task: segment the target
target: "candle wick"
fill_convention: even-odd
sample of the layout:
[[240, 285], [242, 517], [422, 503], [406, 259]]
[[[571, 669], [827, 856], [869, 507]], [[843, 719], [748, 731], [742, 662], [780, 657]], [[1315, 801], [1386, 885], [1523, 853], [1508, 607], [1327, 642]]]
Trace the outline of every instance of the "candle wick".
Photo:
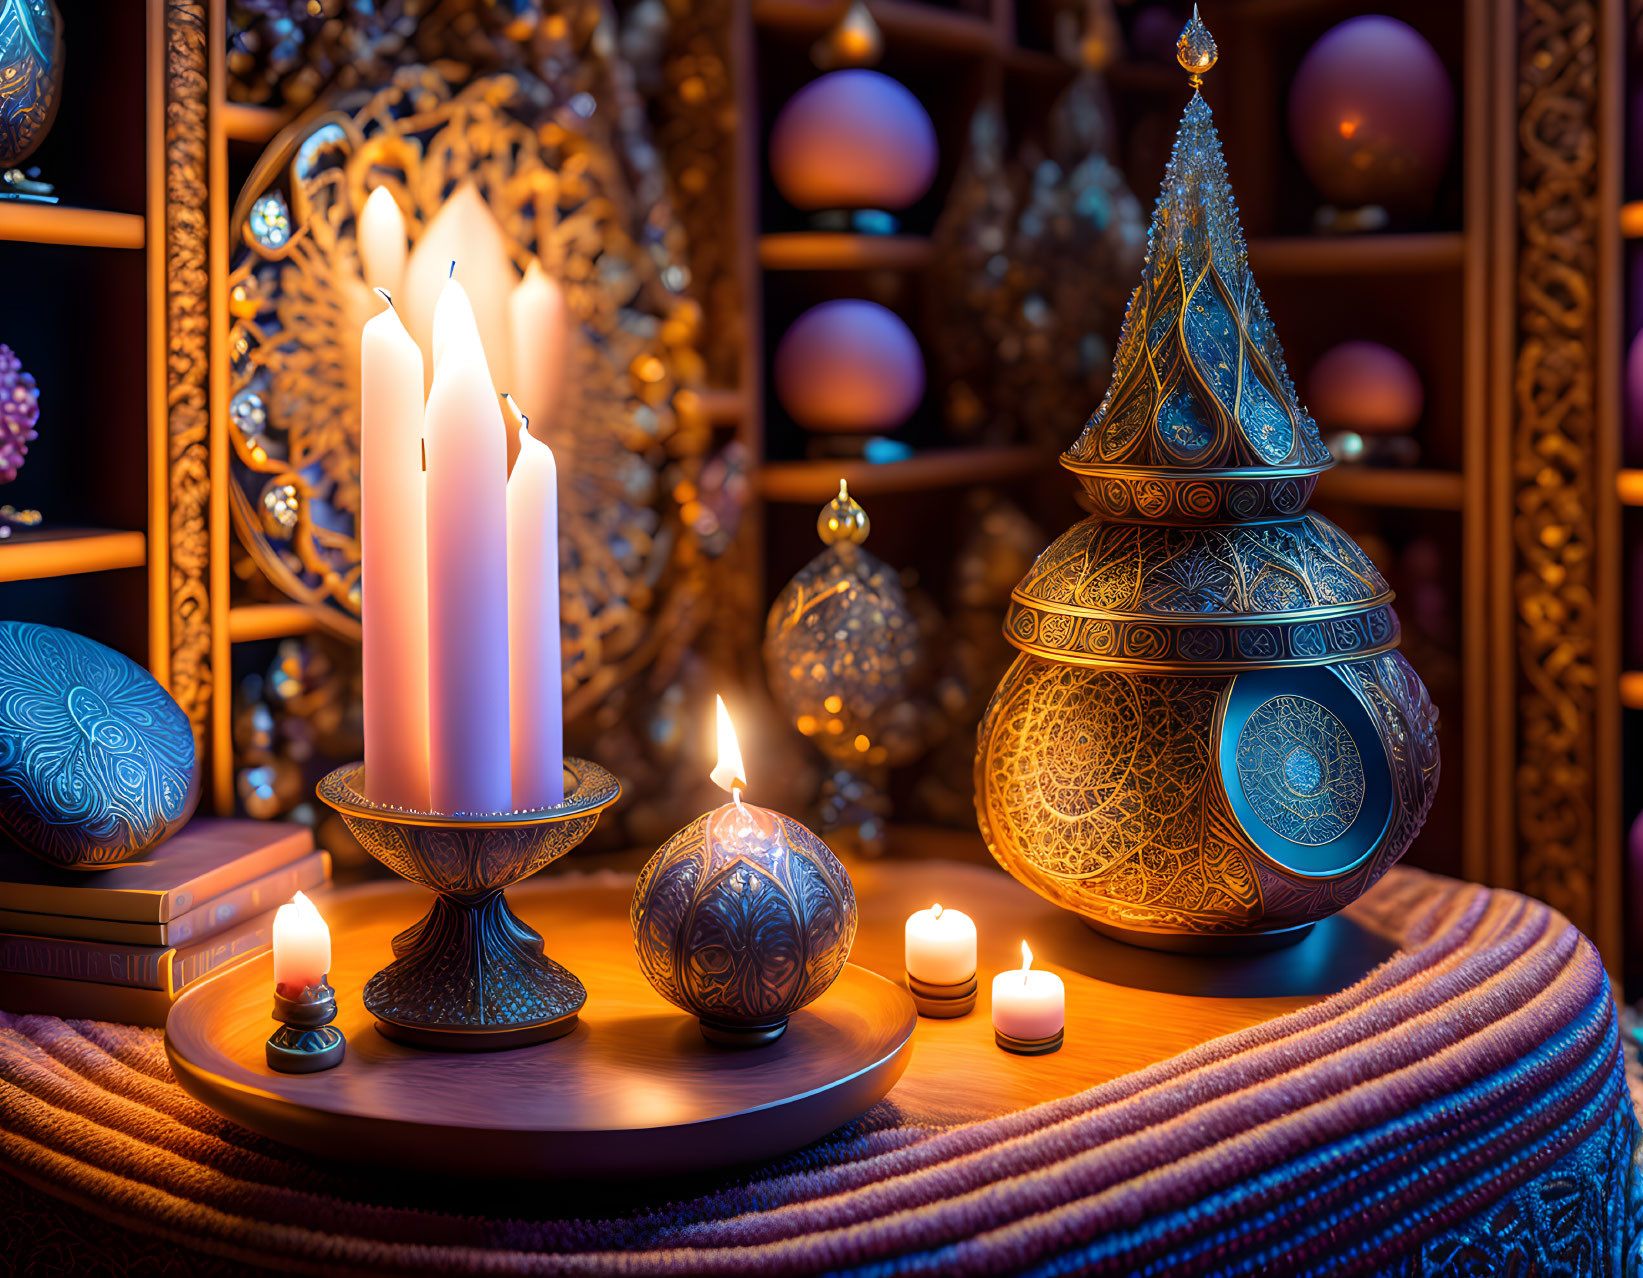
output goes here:
[[741, 788], [733, 786], [731, 791], [733, 796], [734, 803], [738, 810], [743, 810], [743, 805], [741, 793]]
[[454, 272], [456, 261], [452, 259], [449, 266], [448, 273], [448, 279], [454, 278]]
[[421, 468], [423, 472], [427, 472], [426, 455], [426, 441], [424, 436], [420, 441], [421, 453]]
[[388, 305], [391, 310], [397, 311], [390, 293], [386, 288], [380, 287], [373, 289], [379, 297]]

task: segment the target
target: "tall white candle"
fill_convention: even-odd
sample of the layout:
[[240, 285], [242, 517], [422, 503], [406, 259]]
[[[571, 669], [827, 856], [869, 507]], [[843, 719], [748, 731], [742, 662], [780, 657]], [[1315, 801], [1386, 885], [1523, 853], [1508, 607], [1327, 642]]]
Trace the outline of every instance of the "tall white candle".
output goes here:
[[361, 432], [360, 439], [364, 745], [366, 796], [373, 801], [418, 809], [429, 808], [428, 612], [426, 487], [422, 466], [423, 404], [422, 356], [390, 305], [363, 325], [361, 340]]
[[494, 384], [505, 389], [511, 385], [511, 358], [508, 332], [510, 295], [519, 275], [512, 263], [506, 235], [472, 181], [460, 185], [429, 222], [411, 253], [406, 269], [401, 305], [408, 330], [423, 349], [430, 377], [438, 370], [432, 344], [433, 312], [455, 261], [455, 277], [468, 296]]
[[1056, 974], [1031, 968], [1032, 952], [1024, 940], [1022, 944], [1023, 963], [1021, 968], [1008, 970], [995, 976], [992, 988], [992, 1018], [995, 1029], [1012, 1038], [1030, 1040], [1049, 1038], [1063, 1029], [1065, 1021], [1065, 990], [1063, 980]]
[[[501, 413], [477, 335], [453, 298], [452, 321], [426, 406], [429, 658], [430, 788], [433, 809], [442, 812], [498, 812], [512, 807], [509, 672], [507, 469]], [[451, 278], [445, 288], [460, 291], [462, 285]]]
[[507, 486], [509, 628], [513, 805], [520, 810], [555, 806], [563, 801], [562, 677], [558, 569], [557, 465], [551, 448], [532, 435], [510, 396], [504, 396], [519, 449]]
[[294, 999], [305, 988], [322, 984], [329, 971], [331, 960], [331, 941], [328, 927], [311, 901], [299, 890], [291, 902], [278, 907], [272, 927], [273, 962], [276, 986]]
[[965, 912], [942, 907], [938, 902], [929, 909], [917, 911], [908, 918], [905, 927], [905, 967], [908, 975], [918, 981], [933, 985], [954, 985], [970, 981], [977, 973], [977, 932], [973, 921]]
[[557, 281], [549, 277], [535, 258], [527, 266], [523, 279], [513, 288], [509, 301], [512, 382], [508, 388], [538, 439], [549, 441], [564, 399], [569, 333], [569, 317], [563, 290]]
[[406, 228], [403, 216], [395, 199], [386, 186], [379, 186], [372, 191], [359, 215], [356, 234], [363, 277], [367, 285], [394, 293], [400, 288], [407, 262]]

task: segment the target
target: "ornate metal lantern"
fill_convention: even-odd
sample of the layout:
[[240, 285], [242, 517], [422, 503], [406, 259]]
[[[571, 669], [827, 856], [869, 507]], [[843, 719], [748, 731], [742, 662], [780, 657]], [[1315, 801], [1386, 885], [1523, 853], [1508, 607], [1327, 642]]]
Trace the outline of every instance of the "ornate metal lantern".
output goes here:
[[1217, 53], [1196, 15], [1181, 37], [1179, 57], [1194, 83], [1156, 206], [1141, 283], [1130, 305], [1107, 395], [1061, 463], [1078, 477], [1094, 514], [1054, 541], [1015, 590], [1004, 633], [1021, 652], [996, 690], [980, 729], [975, 779], [979, 825], [995, 858], [1019, 880], [1108, 933], [1151, 948], [1202, 950], [1282, 946], [1365, 891], [1410, 846], [1430, 807], [1439, 774], [1435, 711], [1419, 678], [1400, 654], [1391, 590], [1361, 548], [1305, 505], [1330, 456], [1297, 396], [1252, 273], [1210, 110], [1195, 89]]

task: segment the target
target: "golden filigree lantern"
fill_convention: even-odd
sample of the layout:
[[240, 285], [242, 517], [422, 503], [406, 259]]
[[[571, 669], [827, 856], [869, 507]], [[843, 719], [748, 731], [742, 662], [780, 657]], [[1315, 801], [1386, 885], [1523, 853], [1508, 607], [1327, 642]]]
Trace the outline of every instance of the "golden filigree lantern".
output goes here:
[[1154, 949], [1213, 950], [1282, 946], [1360, 895], [1406, 851], [1427, 815], [1439, 777], [1436, 713], [1420, 680], [1400, 653], [1391, 591], [1362, 549], [1305, 504], [1331, 458], [1297, 396], [1249, 263], [1212, 116], [1196, 88], [1217, 54], [1195, 12], [1178, 51], [1196, 89], [1183, 115], [1153, 220], [1141, 283], [1131, 303], [1105, 399], [1060, 462], [1078, 477], [1094, 514], [1053, 542], [1014, 591], [1004, 633], [1020, 652], [996, 691], [980, 728], [976, 772], [978, 822], [994, 856], [1013, 876], [1104, 932]]

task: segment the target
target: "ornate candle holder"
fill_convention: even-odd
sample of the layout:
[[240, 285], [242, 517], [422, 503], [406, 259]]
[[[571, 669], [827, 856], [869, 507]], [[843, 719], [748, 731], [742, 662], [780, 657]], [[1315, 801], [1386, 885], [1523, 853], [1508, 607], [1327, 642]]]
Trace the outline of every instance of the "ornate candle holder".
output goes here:
[[619, 782], [600, 766], [582, 759], [565, 759], [565, 802], [553, 808], [495, 814], [436, 814], [371, 803], [362, 792], [363, 764], [356, 762], [333, 771], [319, 783], [318, 797], [334, 809], [368, 852], [394, 872], [437, 893], [428, 914], [392, 941], [396, 960], [368, 981], [363, 998], [384, 1036], [411, 1045], [449, 1051], [499, 1050], [559, 1037], [573, 1030], [587, 991], [571, 972], [544, 955], [542, 937], [511, 912], [503, 890], [562, 856], [588, 836], [602, 811], [620, 796]]
[[850, 878], [829, 848], [798, 821], [738, 800], [699, 817], [673, 835], [639, 873], [630, 915], [641, 972], [665, 999], [699, 1018], [702, 1033], [710, 1042], [727, 1047], [759, 1047], [779, 1039], [793, 1013], [818, 998], [836, 979], [848, 956], [857, 926], [857, 908]]
[[266, 1042], [266, 1059], [270, 1068], [282, 1073], [303, 1074], [325, 1070], [339, 1065], [345, 1056], [346, 1043], [343, 1034], [329, 1024], [336, 1016], [336, 995], [326, 979], [317, 986], [306, 986], [294, 1000], [276, 988], [272, 1016], [281, 1026]]

